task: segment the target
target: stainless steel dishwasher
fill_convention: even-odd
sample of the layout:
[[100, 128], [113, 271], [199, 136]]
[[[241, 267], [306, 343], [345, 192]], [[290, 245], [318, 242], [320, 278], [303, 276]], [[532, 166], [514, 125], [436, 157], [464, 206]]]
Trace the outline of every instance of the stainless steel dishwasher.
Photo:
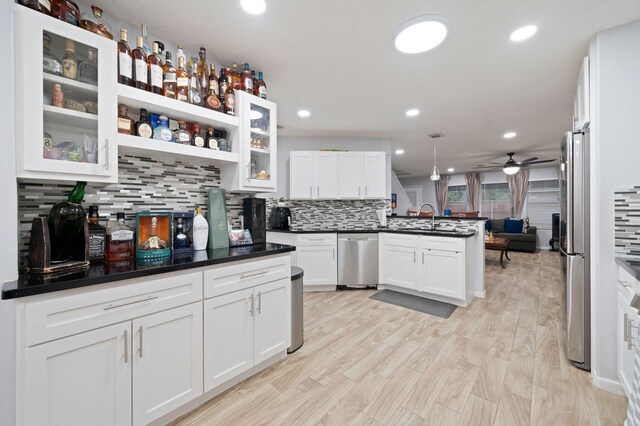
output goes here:
[[338, 234], [338, 288], [364, 288], [370, 286], [377, 286], [378, 282], [378, 234], [372, 233], [346, 233], [344, 234]]

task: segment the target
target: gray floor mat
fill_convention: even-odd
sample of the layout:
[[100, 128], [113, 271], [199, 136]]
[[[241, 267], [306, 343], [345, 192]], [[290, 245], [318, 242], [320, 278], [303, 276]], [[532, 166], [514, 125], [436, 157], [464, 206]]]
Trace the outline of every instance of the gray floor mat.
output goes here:
[[398, 292], [390, 290], [384, 290], [370, 296], [370, 299], [392, 304], [425, 313], [443, 318], [448, 318], [455, 310], [457, 306], [449, 303], [433, 300], [421, 297]]

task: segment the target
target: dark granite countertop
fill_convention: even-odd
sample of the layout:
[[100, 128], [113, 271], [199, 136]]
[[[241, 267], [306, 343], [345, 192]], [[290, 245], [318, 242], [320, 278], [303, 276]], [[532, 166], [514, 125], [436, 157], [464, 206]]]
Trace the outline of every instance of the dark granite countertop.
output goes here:
[[5, 283], [2, 289], [2, 299], [10, 299], [111, 282], [177, 271], [266, 256], [290, 252], [296, 250], [293, 246], [271, 243], [250, 246], [211, 250], [194, 252], [194, 256], [184, 257], [172, 257], [151, 261], [127, 261], [114, 264], [106, 264], [92, 265], [89, 270], [74, 273], [60, 277], [44, 279], [40, 277], [31, 277], [24, 273], [15, 281]]
[[632, 258], [616, 257], [616, 263], [626, 270], [628, 272], [638, 280], [640, 280], [640, 259], [636, 258]]
[[[467, 217], [445, 216], [435, 216], [435, 219], [450, 220], [476, 221], [484, 221], [488, 220], [488, 217]], [[403, 215], [405, 216], [397, 215], [390, 215], [386, 217], [389, 219], [419, 219], [421, 220], [426, 219], [430, 220], [432, 218], [429, 216], [411, 216]]]
[[327, 228], [326, 228], [320, 229], [297, 229], [281, 230], [267, 229], [268, 232], [303, 234], [332, 233], [395, 233], [404, 234], [425, 235], [440, 236], [458, 238], [468, 238], [473, 236], [477, 233], [474, 231], [454, 231], [440, 230], [436, 229], [435, 231], [429, 230], [414, 229], [394, 228], [382, 228], [360, 229]]

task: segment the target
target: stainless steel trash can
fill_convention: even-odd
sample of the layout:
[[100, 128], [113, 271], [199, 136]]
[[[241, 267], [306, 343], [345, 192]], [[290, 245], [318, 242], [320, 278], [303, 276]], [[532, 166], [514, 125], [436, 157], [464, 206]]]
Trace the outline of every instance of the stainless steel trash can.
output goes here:
[[289, 354], [294, 352], [302, 346], [304, 340], [303, 319], [303, 278], [304, 272], [302, 268], [292, 266], [291, 269], [291, 346], [286, 350]]

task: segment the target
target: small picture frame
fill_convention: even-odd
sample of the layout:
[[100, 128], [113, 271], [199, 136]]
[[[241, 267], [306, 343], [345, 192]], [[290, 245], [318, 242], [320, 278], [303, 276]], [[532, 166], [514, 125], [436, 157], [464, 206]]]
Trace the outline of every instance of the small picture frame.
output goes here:
[[245, 229], [241, 230], [233, 230], [229, 231], [229, 245], [232, 247], [244, 246], [253, 245], [252, 237], [249, 231]]

